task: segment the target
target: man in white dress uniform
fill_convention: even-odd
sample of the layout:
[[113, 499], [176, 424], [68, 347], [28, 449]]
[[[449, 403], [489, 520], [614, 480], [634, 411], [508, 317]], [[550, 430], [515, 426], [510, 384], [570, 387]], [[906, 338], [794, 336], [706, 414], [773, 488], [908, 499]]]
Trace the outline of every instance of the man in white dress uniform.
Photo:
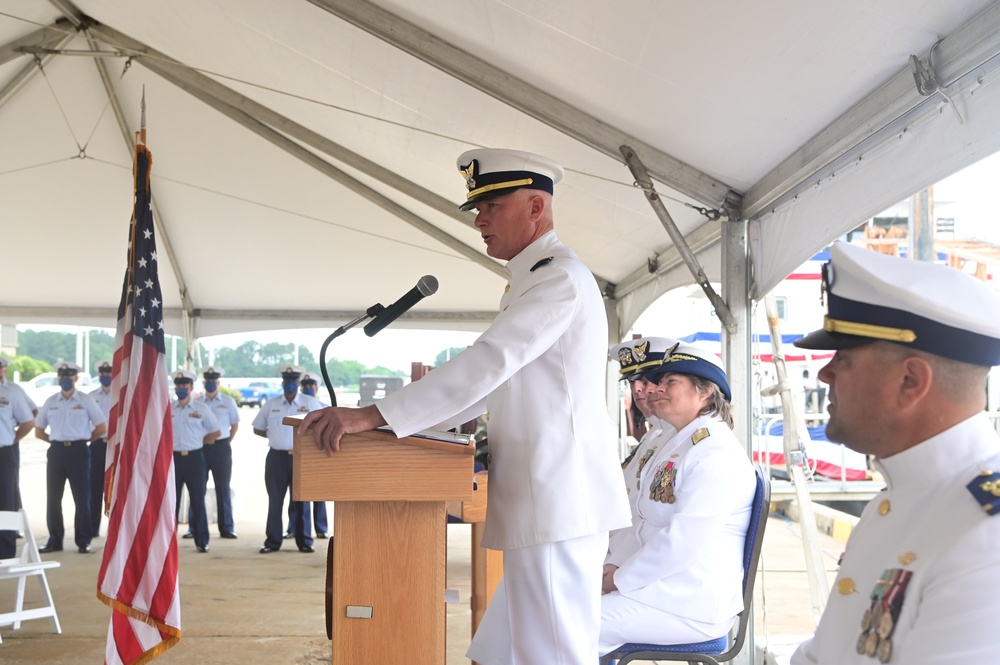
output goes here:
[[840, 665], [884, 663], [919, 665], [998, 662], [996, 618], [1000, 613], [1000, 485], [1000, 438], [984, 412], [988, 369], [1000, 363], [1000, 295], [983, 283], [953, 268], [886, 256], [841, 242], [830, 248], [830, 261], [823, 269], [828, 312], [822, 329], [794, 343], [806, 349], [837, 349], [836, 355], [817, 375], [829, 388], [828, 438], [875, 457], [874, 463], [886, 480], [887, 489], [869, 503], [846, 546], [834, 588], [814, 637], [800, 646], [791, 659], [792, 665]]
[[[607, 325], [603, 301], [592, 274], [553, 231], [552, 186], [563, 176], [563, 168], [545, 157], [512, 150], [478, 149], [461, 154], [457, 163], [469, 189], [463, 209], [477, 208], [476, 223], [491, 256], [505, 261], [510, 276], [495, 321], [471, 347], [429, 374], [371, 406], [360, 409], [330, 408], [306, 415], [300, 431], [314, 430], [318, 445], [330, 454], [339, 449], [340, 436], [388, 424], [401, 438], [428, 427], [455, 427], [487, 411], [490, 415], [490, 497], [482, 545], [504, 551], [504, 584], [509, 610], [500, 620], [513, 647], [517, 665], [591, 665], [595, 662], [600, 624], [601, 566], [608, 544], [608, 531], [629, 525], [630, 513], [605, 401]], [[479, 629], [468, 656], [476, 660], [496, 636]], [[490, 621], [491, 605], [484, 618], [484, 626]]]

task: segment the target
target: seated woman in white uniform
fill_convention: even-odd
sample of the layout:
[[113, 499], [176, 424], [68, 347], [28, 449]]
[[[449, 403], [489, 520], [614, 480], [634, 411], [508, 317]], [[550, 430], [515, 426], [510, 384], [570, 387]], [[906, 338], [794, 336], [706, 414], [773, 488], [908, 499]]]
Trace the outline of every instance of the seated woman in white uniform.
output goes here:
[[755, 489], [755, 475], [746, 452], [732, 433], [733, 422], [729, 404], [731, 394], [725, 373], [713, 353], [681, 343], [666, 355], [661, 366], [649, 370], [643, 377], [657, 386], [647, 397], [652, 413], [677, 430], [670, 440], [661, 444], [633, 480], [634, 510], [638, 513], [632, 527], [613, 533], [604, 568], [600, 649], [602, 655], [628, 642], [666, 644], [691, 643], [725, 636], [742, 607], [743, 547]]

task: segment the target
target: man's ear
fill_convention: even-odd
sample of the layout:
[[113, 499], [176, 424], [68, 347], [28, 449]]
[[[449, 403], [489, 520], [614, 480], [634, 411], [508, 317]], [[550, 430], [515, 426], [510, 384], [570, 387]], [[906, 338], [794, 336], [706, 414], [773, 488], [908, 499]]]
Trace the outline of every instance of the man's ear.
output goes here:
[[930, 391], [933, 384], [933, 368], [927, 360], [918, 356], [911, 356], [904, 359], [901, 363], [902, 379], [899, 385], [898, 399], [901, 407], [907, 408], [919, 404]]
[[545, 209], [545, 199], [540, 195], [532, 195], [529, 200], [530, 212], [532, 221], [537, 221], [541, 216]]

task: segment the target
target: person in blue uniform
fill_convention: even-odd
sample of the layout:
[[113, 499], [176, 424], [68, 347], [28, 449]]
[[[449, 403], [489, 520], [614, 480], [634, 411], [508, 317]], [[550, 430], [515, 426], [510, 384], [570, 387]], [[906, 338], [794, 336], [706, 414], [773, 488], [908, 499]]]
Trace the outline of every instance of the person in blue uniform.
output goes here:
[[508, 602], [503, 611], [490, 604], [466, 656], [482, 663], [494, 639], [510, 641], [516, 663], [592, 664], [597, 656], [601, 597], [601, 565], [607, 549], [609, 531], [629, 525], [630, 515], [618, 453], [606, 406], [608, 324], [603, 300], [592, 273], [554, 233], [553, 185], [562, 178], [563, 168], [549, 158], [515, 150], [477, 149], [461, 154], [456, 163], [468, 189], [462, 209], [477, 208], [475, 223], [491, 257], [505, 261], [510, 280], [500, 299], [500, 311], [490, 326], [468, 349], [418, 380], [366, 408], [328, 408], [305, 417], [300, 431], [314, 431], [318, 448], [335, 455], [342, 436], [387, 424], [402, 438], [427, 427], [452, 428], [489, 411], [489, 502], [481, 545], [504, 552], [503, 588]]
[[[326, 503], [322, 501], [316, 502], [303, 502], [305, 511], [309, 511], [309, 504], [312, 503], [312, 516], [317, 538], [324, 539], [329, 537], [328, 519]], [[318, 387], [322, 385], [322, 376], [316, 373], [304, 373], [299, 381], [302, 394], [317, 398], [325, 406], [329, 406], [317, 396]], [[289, 503], [288, 514], [289, 526], [283, 538], [290, 539], [295, 537], [294, 528], [294, 509], [291, 501]]]
[[90, 457], [89, 442], [104, 436], [107, 430], [106, 418], [100, 407], [90, 396], [75, 390], [80, 367], [72, 362], [61, 362], [55, 365], [61, 391], [48, 398], [42, 406], [35, 420], [35, 437], [50, 444], [47, 453], [46, 484], [47, 488], [47, 523], [49, 534], [47, 544], [39, 551], [44, 553], [62, 551], [65, 532], [62, 510], [62, 497], [68, 480], [75, 505], [74, 540], [80, 553], [90, 553], [92, 534], [90, 479]]
[[865, 508], [845, 547], [834, 586], [813, 638], [802, 644], [791, 658], [792, 665], [936, 665], [946, 663], [992, 663], [998, 661], [996, 618], [1000, 613], [1000, 436], [985, 412], [989, 369], [1000, 364], [1000, 297], [994, 288], [950, 266], [888, 256], [839, 241], [831, 246], [822, 279], [827, 308], [823, 328], [793, 343], [800, 348], [837, 351], [817, 377], [829, 387], [827, 438], [871, 456], [887, 485]]
[[215, 441], [221, 433], [218, 423], [210, 407], [193, 398], [192, 393], [196, 375], [188, 370], [177, 370], [173, 376], [176, 398], [171, 405], [173, 431], [176, 498], [176, 514], [179, 519], [182, 488], [187, 487], [190, 509], [190, 523], [197, 551], [204, 554], [209, 551], [209, 532], [205, 501], [207, 481], [207, 471], [204, 452], [205, 444]]
[[[90, 441], [90, 481], [92, 536], [97, 538], [100, 534], [100, 528], [104, 511], [104, 480], [106, 464], [107, 438], [107, 431], [101, 436]], [[96, 364], [95, 369], [101, 386], [89, 394], [100, 407], [105, 417], [105, 421], [109, 423], [111, 400], [112, 366], [110, 360], [102, 360]]]
[[212, 411], [219, 426], [220, 434], [216, 440], [206, 443], [204, 450], [207, 473], [211, 472], [214, 482], [217, 511], [217, 522], [221, 539], [237, 539], [234, 523], [231, 495], [231, 483], [233, 463], [231, 443], [239, 427], [239, 409], [233, 398], [221, 392], [219, 380], [225, 373], [222, 368], [215, 366], [206, 366], [202, 372], [204, 394], [197, 399]]
[[745, 449], [732, 433], [731, 395], [727, 377], [716, 355], [691, 345], [678, 344], [669, 349], [661, 364], [645, 373], [644, 378], [656, 387], [647, 395], [649, 408], [673, 433], [654, 448], [644, 464], [626, 479], [635, 490], [633, 526], [613, 533], [604, 567], [601, 627], [599, 652], [603, 655], [628, 642], [678, 644], [714, 639], [727, 634], [743, 605], [743, 550], [756, 486], [755, 475]]
[[[34, 425], [34, 416], [23, 390], [6, 380], [9, 359], [0, 355], [0, 511], [14, 511], [19, 509], [18, 474], [19, 464], [18, 445], [20, 440], [29, 433]], [[0, 531], [0, 559], [11, 558], [16, 555], [16, 543], [17, 533], [13, 531]]]
[[293, 439], [292, 428], [283, 424], [282, 420], [287, 416], [303, 416], [324, 406], [314, 397], [299, 392], [299, 380], [305, 370], [297, 365], [284, 365], [278, 369], [282, 379], [283, 396], [269, 401], [258, 412], [252, 424], [254, 433], [268, 440], [269, 449], [265, 462], [265, 485], [269, 500], [265, 542], [258, 552], [265, 554], [276, 552], [282, 547], [284, 501], [287, 493], [292, 506], [295, 540], [299, 551], [307, 553], [314, 552], [310, 513], [304, 509], [303, 503], [291, 499]]

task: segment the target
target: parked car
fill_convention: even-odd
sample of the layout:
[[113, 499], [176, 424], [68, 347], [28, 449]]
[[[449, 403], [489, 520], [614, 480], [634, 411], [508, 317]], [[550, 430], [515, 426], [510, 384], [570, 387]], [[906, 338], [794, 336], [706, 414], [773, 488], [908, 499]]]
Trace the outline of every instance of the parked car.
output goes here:
[[241, 395], [239, 402], [240, 406], [247, 405], [261, 407], [265, 405], [267, 401], [283, 394], [283, 390], [280, 383], [264, 381], [254, 381], [244, 387], [238, 388]]
[[[43, 404], [48, 397], [60, 391], [59, 380], [56, 372], [45, 372], [29, 380], [17, 383], [22, 387], [29, 398], [39, 407]], [[75, 387], [82, 392], [87, 393], [91, 392], [100, 384], [88, 374], [81, 372]]]

